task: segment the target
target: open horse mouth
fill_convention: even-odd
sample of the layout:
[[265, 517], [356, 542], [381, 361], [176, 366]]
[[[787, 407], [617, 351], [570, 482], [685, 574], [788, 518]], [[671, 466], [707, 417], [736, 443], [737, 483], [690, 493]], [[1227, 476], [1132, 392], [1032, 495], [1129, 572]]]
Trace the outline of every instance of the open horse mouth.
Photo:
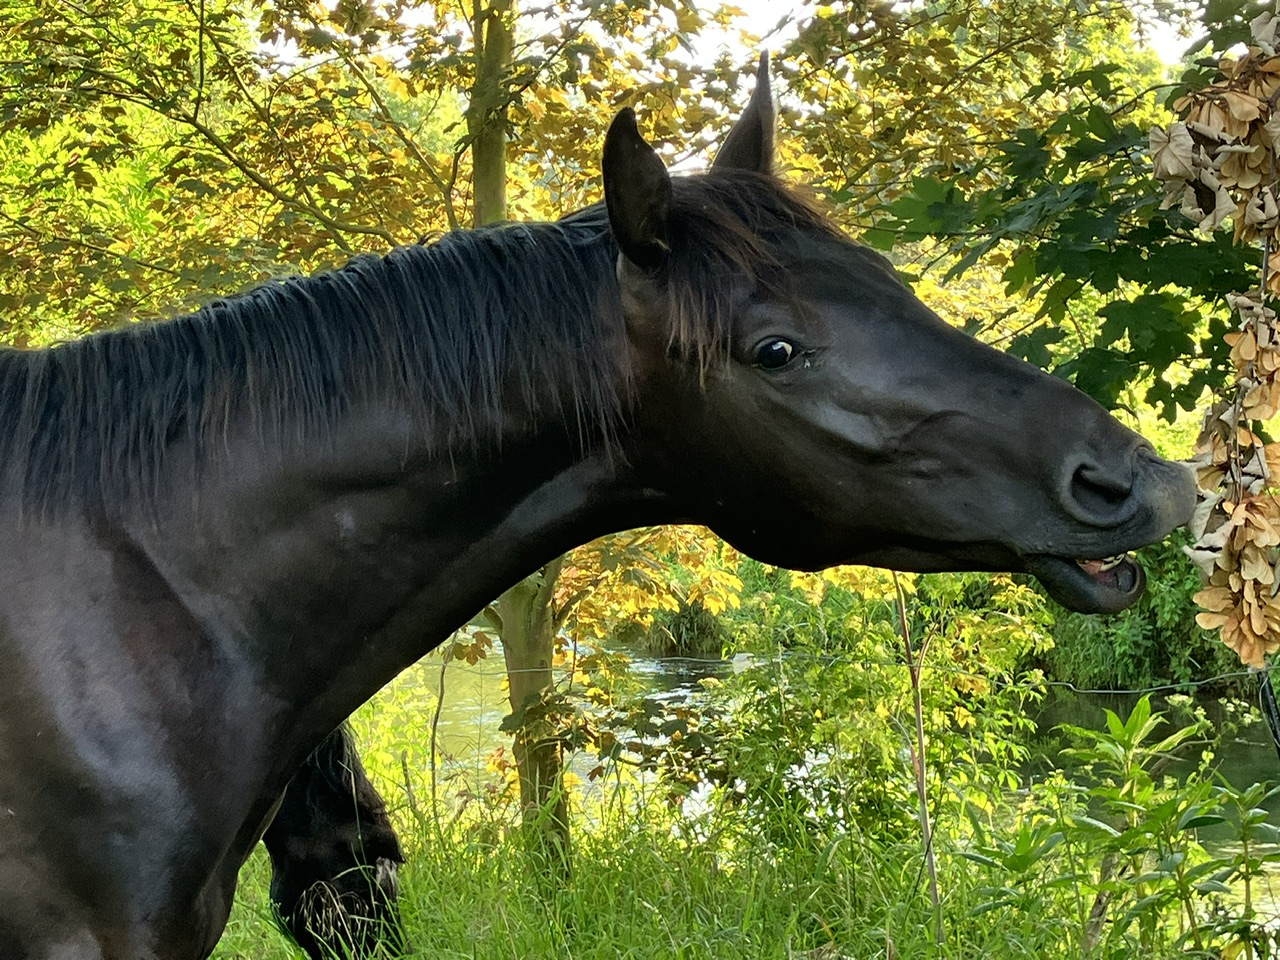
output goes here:
[[1102, 559], [1071, 559], [1049, 555], [1039, 555], [1027, 558], [1026, 567], [1042, 584], [1053, 599], [1072, 610], [1084, 613], [1115, 613], [1132, 605], [1142, 593], [1146, 582], [1145, 571], [1131, 555], [1126, 553]]

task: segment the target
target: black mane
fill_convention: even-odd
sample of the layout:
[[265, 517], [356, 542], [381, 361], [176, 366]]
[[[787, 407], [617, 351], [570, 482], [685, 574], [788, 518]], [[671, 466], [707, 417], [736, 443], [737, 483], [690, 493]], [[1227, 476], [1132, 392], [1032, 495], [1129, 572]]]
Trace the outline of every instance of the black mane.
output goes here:
[[[261, 434], [319, 441], [355, 403], [384, 401], [412, 414], [433, 449], [494, 442], [510, 392], [518, 389], [529, 406], [562, 420], [587, 443], [607, 442], [626, 411], [630, 389], [615, 272], [616, 251], [602, 204], [555, 223], [512, 225], [450, 233], [436, 243], [359, 257], [339, 270], [267, 284], [168, 322], [122, 328], [40, 351], [0, 350], [0, 469], [17, 472], [27, 497], [46, 505], [75, 501], [105, 504], [152, 494], [173, 443], [190, 438], [197, 451], [214, 448], [233, 418], [250, 416]], [[772, 179], [742, 172], [676, 179], [674, 212], [684, 244], [671, 252], [669, 282], [673, 342], [706, 369], [727, 348], [729, 280], [745, 271], [770, 283], [785, 283], [774, 252], [781, 234], [799, 227], [831, 229], [820, 213]]]

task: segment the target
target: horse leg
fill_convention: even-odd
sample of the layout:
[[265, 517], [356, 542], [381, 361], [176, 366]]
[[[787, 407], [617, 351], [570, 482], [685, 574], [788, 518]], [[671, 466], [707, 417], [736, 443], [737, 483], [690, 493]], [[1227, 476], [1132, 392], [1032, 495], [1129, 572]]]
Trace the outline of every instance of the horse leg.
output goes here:
[[374, 955], [380, 942], [395, 956], [407, 949], [396, 905], [398, 864], [405, 862], [383, 801], [364, 772], [348, 728], [344, 724], [327, 737], [300, 768], [287, 787], [275, 817], [263, 836], [273, 867], [270, 895], [283, 927], [313, 960], [331, 960], [335, 957], [361, 958]]

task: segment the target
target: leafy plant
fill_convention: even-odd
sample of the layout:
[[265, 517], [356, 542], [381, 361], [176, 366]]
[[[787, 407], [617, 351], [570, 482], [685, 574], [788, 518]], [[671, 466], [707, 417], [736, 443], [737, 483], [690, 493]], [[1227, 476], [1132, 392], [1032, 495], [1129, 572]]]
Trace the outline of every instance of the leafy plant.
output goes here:
[[1147, 589], [1137, 603], [1121, 613], [1105, 617], [1088, 617], [1051, 605], [1053, 645], [1036, 658], [1051, 678], [1087, 689], [1139, 689], [1168, 684], [1199, 684], [1215, 676], [1234, 675], [1233, 679], [1218, 681], [1210, 689], [1221, 694], [1243, 694], [1245, 680], [1232, 653], [1195, 622], [1197, 608], [1192, 597], [1200, 586], [1200, 576], [1182, 550], [1191, 538], [1184, 532], [1177, 532], [1164, 542], [1137, 552], [1147, 576]]

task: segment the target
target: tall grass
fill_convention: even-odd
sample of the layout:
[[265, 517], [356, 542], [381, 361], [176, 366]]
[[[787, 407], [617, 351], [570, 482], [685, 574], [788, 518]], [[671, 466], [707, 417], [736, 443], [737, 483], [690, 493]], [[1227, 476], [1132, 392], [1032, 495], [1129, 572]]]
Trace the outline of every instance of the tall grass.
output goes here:
[[[457, 726], [445, 737], [435, 799], [426, 758], [439, 661], [411, 669], [356, 718], [362, 752], [397, 821], [409, 862], [402, 871], [401, 908], [415, 956], [438, 958], [706, 958], [810, 960], [853, 958], [1090, 958], [1094, 960], [1280, 957], [1269, 871], [1280, 864], [1279, 833], [1267, 823], [1265, 788], [1238, 790], [1216, 780], [1203, 717], [1185, 731], [1141, 701], [1129, 717], [1108, 716], [1105, 730], [1068, 729], [1073, 762], [1086, 773], [1073, 779], [1056, 770], [1028, 779], [1026, 710], [1039, 688], [1016, 664], [1047, 643], [1041, 599], [1013, 582], [958, 579], [920, 581], [906, 617], [915, 636], [933, 636], [919, 707], [930, 771], [925, 790], [933, 823], [942, 933], [937, 943], [908, 749], [917, 713], [903, 664], [889, 655], [902, 617], [882, 603], [828, 595], [822, 617], [789, 618], [788, 651], [714, 683], [714, 703], [699, 717], [652, 715], [663, 704], [648, 699], [637, 715], [661, 734], [656, 762], [641, 775], [581, 750], [574, 784], [573, 873], [565, 883], [549, 883], [521, 841], [510, 765], [492, 732], [504, 711], [500, 671], [493, 662], [451, 673], [449, 683], [485, 715], [483, 748], [466, 753]], [[280, 960], [296, 956], [274, 927], [267, 898], [268, 866], [260, 852], [246, 866], [232, 917], [216, 959]], [[1208, 848], [1199, 842], [1202, 827], [1234, 830], [1237, 846]], [[759, 619], [766, 625], [801, 601], [778, 590]], [[1169, 754], [1190, 747], [1194, 772], [1167, 776]]]
[[[1094, 784], [1086, 787], [1055, 774], [1010, 792], [978, 764], [963, 765], [931, 783], [944, 936], [937, 944], [920, 840], [868, 819], [864, 786], [853, 792], [841, 784], [854, 771], [827, 764], [843, 803], [793, 782], [794, 795], [758, 803], [742, 785], [696, 792], [677, 809], [663, 784], [629, 779], [578, 797], [573, 876], [563, 885], [549, 885], [522, 845], [510, 810], [470, 804], [468, 814], [439, 826], [409, 817], [402, 787], [381, 784], [399, 806], [408, 862], [402, 873], [401, 906], [415, 956], [474, 960], [528, 958], [797, 958], [1095, 958], [1277, 957], [1266, 868], [1276, 864], [1275, 831], [1265, 826], [1261, 791], [1235, 791], [1196, 777], [1167, 780], [1155, 772], [1173, 744], [1203, 730], [1157, 736], [1164, 722], [1143, 702], [1130, 718], [1111, 718], [1105, 731], [1075, 731], [1077, 758], [1091, 766]], [[266, 895], [267, 863], [259, 851], [242, 872], [240, 893], [217, 959], [292, 960], [297, 957], [274, 927]], [[1197, 828], [1231, 819], [1247, 845], [1214, 856], [1197, 842]], [[466, 797], [455, 794], [445, 806], [452, 811]]]
[[[411, 836], [400, 899], [408, 935], [419, 956], [439, 958], [609, 958], [817, 958], [937, 955], [932, 939], [932, 908], [922, 888], [920, 850], [909, 843], [887, 846], [857, 835], [821, 836], [805, 821], [774, 825], [792, 841], [783, 847], [731, 829], [698, 837], [648, 810], [625, 822], [596, 823], [578, 830], [574, 874], [565, 888], [548, 890], [516, 842], [489, 845], [455, 832], [444, 845]], [[216, 957], [279, 960], [295, 956], [270, 922], [264, 857], [256, 854], [244, 871], [235, 911]], [[947, 953], [956, 956], [1050, 956], [1061, 940], [1037, 915], [1017, 919], [1012, 911], [966, 921]], [[944, 857], [942, 884], [955, 904], [973, 896], [976, 886], [971, 863]]]

